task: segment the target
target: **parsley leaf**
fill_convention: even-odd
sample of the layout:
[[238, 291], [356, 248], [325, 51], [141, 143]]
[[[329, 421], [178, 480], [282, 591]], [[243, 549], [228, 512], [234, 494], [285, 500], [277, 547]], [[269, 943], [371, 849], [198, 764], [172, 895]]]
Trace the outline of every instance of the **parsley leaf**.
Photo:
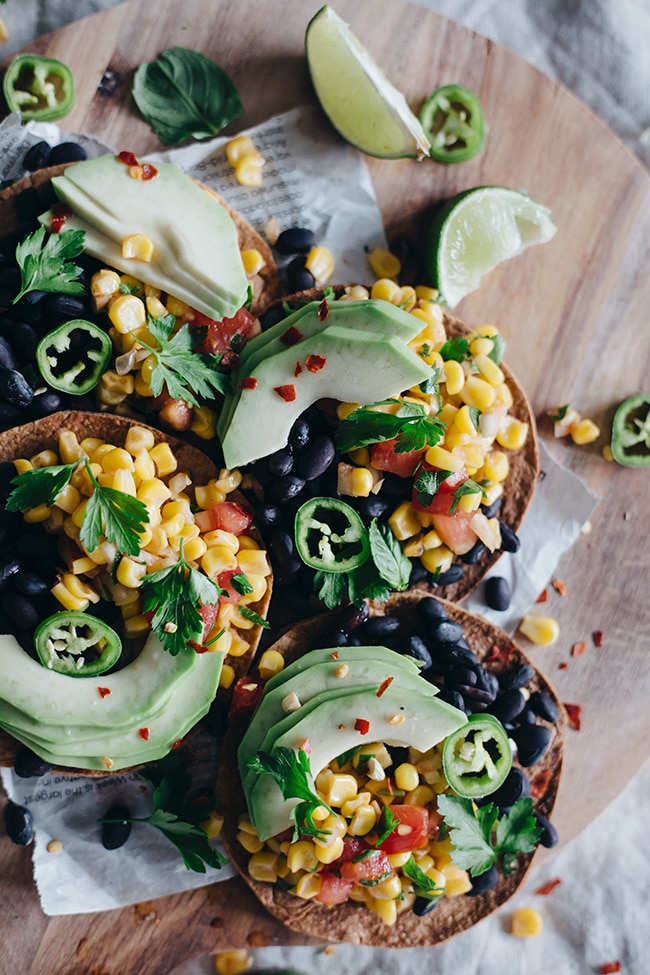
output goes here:
[[234, 573], [230, 579], [230, 584], [232, 587], [238, 594], [243, 595], [249, 594], [253, 592], [253, 587], [244, 573]]
[[314, 587], [317, 593], [318, 597], [325, 605], [329, 609], [334, 609], [342, 602], [347, 593], [347, 584], [346, 573], [335, 573], [322, 570], [315, 572], [314, 581]]
[[439, 795], [438, 800], [438, 810], [443, 815], [445, 824], [451, 831], [451, 838], [454, 848], [451, 853], [452, 860], [462, 869], [468, 870], [473, 877], [486, 872], [501, 856], [503, 872], [509, 873], [514, 869], [517, 853], [533, 853], [542, 830], [536, 823], [531, 798], [523, 798], [516, 801], [509, 810], [499, 820], [497, 807], [492, 802], [475, 810], [471, 800], [452, 795]]
[[27, 293], [34, 290], [70, 294], [84, 294], [83, 284], [77, 280], [82, 269], [71, 261], [83, 252], [85, 232], [71, 230], [49, 235], [45, 243], [46, 231], [44, 227], [40, 227], [16, 246], [16, 259], [21, 271], [21, 289], [12, 302], [15, 304]]
[[312, 817], [316, 809], [324, 806], [332, 813], [331, 809], [321, 800], [315, 790], [308, 755], [303, 749], [296, 751], [282, 746], [273, 748], [272, 752], [260, 752], [246, 760], [246, 766], [259, 774], [271, 775], [281, 790], [284, 799], [297, 798], [303, 800], [291, 809], [290, 818], [294, 825], [293, 841], [300, 833], [316, 837], [326, 835], [330, 832], [318, 828]]
[[[336, 436], [336, 445], [345, 453], [357, 448], [395, 439], [396, 443], [395, 448], [396, 453], [408, 452], [437, 444], [444, 434], [445, 425], [428, 413], [424, 404], [405, 403], [398, 399], [391, 398], [354, 411], [340, 423]], [[388, 413], [376, 408], [394, 403], [400, 407], [395, 413]]]
[[554, 422], [558, 422], [562, 421], [565, 417], [569, 409], [569, 405], [568, 403], [560, 407], [559, 407], [555, 413], [550, 415], [550, 419]]
[[408, 588], [412, 566], [410, 561], [403, 553], [400, 546], [388, 524], [379, 522], [377, 518], [373, 518], [369, 530], [371, 557], [382, 579], [390, 586], [393, 591], [400, 591]]
[[70, 482], [73, 474], [78, 465], [78, 460], [70, 464], [49, 466], [25, 471], [17, 475], [10, 483], [17, 485], [9, 495], [6, 505], [6, 510], [15, 512], [23, 511], [43, 505], [51, 506]]
[[141, 541], [140, 536], [149, 520], [148, 512], [144, 503], [135, 497], [113, 488], [101, 486], [94, 476], [87, 456], [84, 460], [87, 472], [93, 487], [93, 491], [85, 507], [79, 539], [90, 553], [96, 549], [102, 536], [117, 546], [120, 552], [135, 556], [139, 554], [141, 549]]
[[389, 806], [384, 806], [381, 816], [377, 825], [378, 837], [374, 845], [378, 847], [391, 835], [400, 823], [399, 817], [392, 812]]
[[428, 378], [419, 384], [419, 388], [422, 393], [430, 395], [439, 395], [439, 381], [442, 374], [442, 369], [436, 365], [432, 367], [431, 373]]
[[247, 606], [243, 605], [239, 605], [238, 608], [240, 615], [257, 625], [258, 625], [266, 629], [270, 629], [270, 625], [268, 621], [256, 613]]
[[453, 501], [449, 509], [450, 514], [456, 510], [461, 497], [466, 495], [480, 493], [485, 497], [485, 491], [480, 485], [468, 477], [462, 484], [460, 484], [452, 494]]
[[416, 896], [432, 900], [444, 894], [444, 888], [438, 887], [432, 879], [419, 867], [412, 854], [409, 859], [403, 866], [402, 869], [412, 882], [413, 892]]
[[156, 339], [157, 348], [140, 339], [138, 343], [150, 351], [156, 360], [150, 379], [150, 387], [154, 396], [159, 396], [165, 385], [171, 398], [183, 400], [191, 405], [198, 405], [197, 395], [211, 400], [215, 393], [225, 393], [228, 388], [228, 377], [216, 369], [220, 361], [217, 356], [203, 354], [194, 350], [194, 339], [188, 323], [184, 323], [174, 334], [175, 317], [172, 313], [156, 318], [148, 316], [148, 331]]
[[505, 350], [505, 341], [502, 335], [498, 333], [491, 337], [493, 344], [492, 350], [488, 353], [488, 357], [498, 365], [500, 364]]
[[469, 357], [469, 342], [468, 338], [461, 336], [457, 336], [447, 340], [439, 351], [441, 356], [444, 361], [452, 360], [461, 362]]
[[174, 657], [184, 650], [189, 642], [200, 640], [203, 633], [204, 621], [199, 611], [199, 605], [215, 605], [222, 590], [210, 578], [188, 564], [183, 555], [181, 546], [179, 562], [144, 577], [142, 584], [143, 612], [155, 611], [150, 624], [165, 649]]
[[437, 493], [442, 482], [449, 476], [451, 472], [436, 469], [432, 470], [422, 468], [418, 473], [414, 483], [417, 501], [421, 506], [426, 508], [431, 502], [433, 498]]

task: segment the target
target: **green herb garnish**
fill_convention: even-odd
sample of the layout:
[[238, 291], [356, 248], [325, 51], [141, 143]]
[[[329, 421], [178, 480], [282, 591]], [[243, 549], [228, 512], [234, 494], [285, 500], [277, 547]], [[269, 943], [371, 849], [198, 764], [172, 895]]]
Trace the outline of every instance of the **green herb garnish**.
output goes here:
[[417, 897], [422, 897], [432, 901], [444, 894], [444, 888], [438, 887], [432, 879], [420, 868], [412, 855], [411, 855], [408, 861], [403, 865], [402, 869], [412, 882], [413, 892]]
[[451, 496], [453, 500], [449, 509], [450, 514], [456, 510], [461, 497], [466, 495], [480, 493], [485, 497], [485, 491], [480, 485], [468, 477], [467, 479], [454, 490]]
[[418, 473], [414, 481], [414, 486], [418, 503], [424, 508], [428, 507], [445, 479], [450, 476], [450, 472], [436, 469], [431, 471], [423, 467]]
[[233, 589], [240, 595], [246, 595], [253, 592], [253, 587], [244, 573], [234, 573], [230, 578], [229, 582]]
[[444, 361], [449, 361], [451, 360], [461, 362], [469, 357], [470, 353], [469, 349], [470, 343], [466, 337], [457, 336], [447, 340], [438, 352]]
[[377, 848], [391, 835], [400, 823], [399, 818], [391, 810], [389, 806], [385, 806], [382, 812], [381, 816], [377, 825], [378, 837], [374, 844]]
[[293, 841], [301, 834], [315, 837], [322, 837], [329, 834], [329, 830], [323, 830], [316, 826], [313, 816], [316, 809], [324, 807], [333, 812], [320, 798], [313, 787], [313, 782], [308, 755], [303, 749], [296, 751], [279, 745], [270, 752], [260, 752], [246, 760], [246, 766], [259, 774], [268, 774], [276, 781], [285, 800], [296, 798], [303, 800], [291, 809], [290, 818], [294, 825]]
[[238, 608], [240, 615], [257, 625], [261, 626], [265, 629], [270, 629], [270, 625], [268, 621], [256, 613], [247, 606], [243, 605], [239, 605]]
[[139, 343], [155, 357], [156, 363], [150, 378], [150, 387], [154, 396], [159, 396], [165, 385], [171, 398], [183, 400], [191, 405], [198, 405], [197, 395], [211, 400], [215, 393], [225, 393], [229, 382], [226, 375], [218, 371], [219, 357], [195, 352], [193, 335], [187, 322], [174, 333], [175, 317], [172, 313], [156, 318], [148, 317], [148, 330], [157, 342], [157, 348], [140, 339]]
[[475, 809], [471, 800], [452, 795], [439, 795], [438, 800], [438, 809], [449, 829], [454, 848], [451, 854], [452, 860], [462, 869], [468, 870], [473, 877], [488, 871], [500, 858], [503, 873], [512, 873], [515, 869], [517, 853], [533, 853], [542, 831], [536, 822], [531, 798], [523, 798], [516, 801], [500, 819], [498, 807], [491, 803]]
[[389, 525], [374, 518], [370, 525], [369, 534], [371, 558], [380, 576], [390, 587], [394, 591], [402, 591], [408, 587], [412, 566], [410, 561], [403, 553], [400, 546]]
[[84, 287], [77, 279], [82, 269], [71, 261], [83, 252], [85, 235], [83, 231], [75, 231], [71, 230], [49, 235], [45, 241], [46, 231], [44, 227], [40, 227], [21, 241], [16, 248], [16, 259], [21, 271], [21, 289], [13, 300], [14, 305], [28, 292], [35, 290], [76, 295], [84, 293]]
[[493, 342], [493, 349], [488, 353], [488, 357], [498, 365], [501, 363], [506, 344], [503, 336], [498, 333], [491, 337], [491, 341]]
[[550, 415], [550, 419], [554, 422], [558, 422], [562, 421], [565, 417], [569, 409], [569, 404], [567, 403], [557, 409], [556, 413]]
[[[424, 404], [406, 403], [398, 399], [391, 398], [367, 407], [360, 407], [342, 421], [336, 433], [336, 445], [345, 453], [358, 448], [389, 440], [396, 439], [395, 452], [400, 453], [408, 452], [437, 444], [444, 435], [445, 425], [428, 413]], [[396, 403], [400, 408], [394, 413], [387, 413], [375, 408]]]

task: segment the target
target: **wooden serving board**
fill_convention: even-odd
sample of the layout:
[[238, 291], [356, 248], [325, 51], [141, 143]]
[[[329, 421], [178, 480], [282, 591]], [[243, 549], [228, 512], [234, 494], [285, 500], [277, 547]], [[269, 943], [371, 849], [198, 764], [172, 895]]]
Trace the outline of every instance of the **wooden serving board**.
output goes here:
[[[561, 621], [560, 642], [547, 649], [524, 647], [554, 682], [563, 700], [583, 706], [582, 730], [569, 732], [564, 777], [554, 818], [564, 844], [592, 821], [638, 770], [649, 750], [647, 633], [650, 629], [649, 579], [650, 473], [605, 463], [600, 454], [618, 401], [650, 387], [650, 276], [650, 178], [624, 147], [572, 96], [510, 52], [433, 13], [397, 0], [335, 0], [335, 5], [415, 108], [438, 85], [460, 81], [480, 95], [489, 127], [486, 151], [476, 161], [448, 167], [426, 162], [367, 160], [390, 239], [406, 234], [418, 241], [435, 203], [473, 185], [496, 184], [522, 189], [551, 208], [559, 230], [554, 240], [497, 269], [456, 311], [469, 323], [498, 322], [508, 342], [507, 361], [526, 388], [540, 422], [540, 432], [553, 457], [579, 475], [602, 500], [592, 520], [592, 531], [575, 545], [556, 571], [568, 589], [564, 598], [552, 591], [542, 609]], [[113, 147], [142, 153], [162, 148], [136, 112], [129, 93], [132, 70], [167, 47], [183, 44], [211, 56], [231, 74], [246, 110], [233, 131], [299, 105], [314, 103], [303, 51], [304, 30], [321, 0], [296, 4], [290, 0], [184, 0], [132, 0], [39, 40], [30, 50], [64, 60], [73, 70], [77, 93], [76, 108], [62, 123], [67, 130], [96, 134]], [[8, 971], [54, 975], [111, 972], [164, 975], [186, 958], [226, 947], [296, 942], [259, 908], [244, 885], [233, 880], [187, 894], [100, 915], [44, 918], [32, 883], [30, 853], [0, 837], [3, 906], [0, 953]], [[546, 409], [567, 402], [598, 422], [604, 434], [596, 445], [580, 448], [564, 441], [554, 443]], [[571, 657], [571, 645], [585, 639], [588, 648], [583, 657]], [[120, 82], [112, 95], [101, 81], [107, 72]], [[596, 629], [604, 632], [603, 648], [595, 649], [591, 635]]]

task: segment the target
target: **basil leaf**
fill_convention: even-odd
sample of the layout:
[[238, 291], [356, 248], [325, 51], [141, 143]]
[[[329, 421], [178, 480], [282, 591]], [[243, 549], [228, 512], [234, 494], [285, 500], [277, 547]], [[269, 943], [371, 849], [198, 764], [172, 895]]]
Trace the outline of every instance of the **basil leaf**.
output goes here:
[[243, 113], [240, 97], [230, 77], [214, 62], [200, 53], [181, 47], [174, 47], [162, 52], [157, 61], [140, 65], [135, 71], [132, 87], [132, 94], [139, 111], [164, 144], [175, 146], [191, 138], [200, 140], [210, 138]]
[[398, 542], [388, 525], [380, 522], [375, 518], [371, 523], [369, 530], [369, 535], [372, 559], [380, 575], [394, 591], [405, 590], [408, 586], [412, 566], [409, 559], [404, 555]]

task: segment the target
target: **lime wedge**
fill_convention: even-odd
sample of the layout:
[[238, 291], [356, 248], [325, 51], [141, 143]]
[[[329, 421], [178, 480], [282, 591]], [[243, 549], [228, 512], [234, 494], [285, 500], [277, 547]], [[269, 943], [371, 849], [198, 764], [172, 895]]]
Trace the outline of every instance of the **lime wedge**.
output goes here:
[[472, 189], [459, 194], [444, 205], [434, 221], [428, 236], [425, 248], [426, 266], [433, 284], [437, 288], [448, 307], [453, 308], [468, 294], [477, 289], [483, 276], [502, 262], [516, 256], [531, 246], [549, 241], [557, 231], [548, 208], [536, 202], [524, 193], [503, 187], [487, 186]]
[[341, 136], [348, 142], [366, 154], [382, 158], [423, 157], [429, 154], [430, 142], [420, 122], [410, 109], [403, 95], [389, 81], [343, 20], [329, 6], [323, 6], [312, 19], [307, 28], [305, 41], [308, 64], [314, 89], [324, 111]]

